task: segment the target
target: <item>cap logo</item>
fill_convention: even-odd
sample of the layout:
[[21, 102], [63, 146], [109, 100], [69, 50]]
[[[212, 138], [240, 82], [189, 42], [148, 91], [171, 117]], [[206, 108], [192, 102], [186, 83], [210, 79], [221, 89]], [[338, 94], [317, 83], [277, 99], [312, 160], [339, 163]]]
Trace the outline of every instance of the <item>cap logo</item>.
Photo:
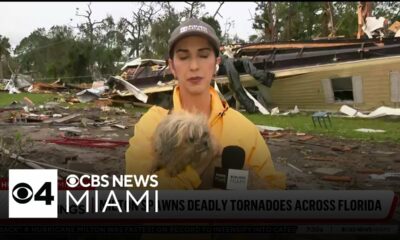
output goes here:
[[208, 33], [208, 31], [206, 27], [199, 25], [190, 25], [186, 26], [180, 28], [180, 33], [184, 33], [184, 32], [192, 30], [197, 31], [201, 31], [207, 33]]

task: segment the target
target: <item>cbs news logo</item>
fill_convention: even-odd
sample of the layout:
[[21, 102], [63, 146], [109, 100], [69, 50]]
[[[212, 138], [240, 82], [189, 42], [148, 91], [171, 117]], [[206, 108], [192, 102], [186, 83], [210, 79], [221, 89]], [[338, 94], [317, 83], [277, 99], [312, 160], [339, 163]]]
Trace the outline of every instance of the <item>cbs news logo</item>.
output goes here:
[[57, 170], [53, 169], [40, 170], [32, 169], [9, 169], [9, 218], [58, 218], [58, 191]]

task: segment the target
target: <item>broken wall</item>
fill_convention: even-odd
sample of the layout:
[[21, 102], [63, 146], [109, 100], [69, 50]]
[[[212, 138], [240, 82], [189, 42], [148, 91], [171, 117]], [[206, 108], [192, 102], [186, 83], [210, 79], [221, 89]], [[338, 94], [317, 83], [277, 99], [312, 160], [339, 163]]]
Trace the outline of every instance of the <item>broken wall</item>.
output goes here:
[[[292, 109], [296, 104], [300, 109], [309, 110], [338, 110], [343, 103], [357, 108], [360, 110], [370, 110], [380, 106], [399, 107], [398, 103], [392, 102], [392, 97], [391, 82], [390, 78], [391, 72], [400, 71], [400, 57], [385, 58], [357, 61], [313, 67], [311, 71], [301, 75], [285, 77], [276, 79], [273, 86], [270, 90], [271, 102], [271, 106], [277, 106], [281, 109]], [[329, 101], [323, 83], [324, 79], [341, 78], [343, 77], [354, 77], [354, 79], [362, 79], [357, 83], [361, 95], [356, 98], [359, 101], [347, 102], [343, 102]]]

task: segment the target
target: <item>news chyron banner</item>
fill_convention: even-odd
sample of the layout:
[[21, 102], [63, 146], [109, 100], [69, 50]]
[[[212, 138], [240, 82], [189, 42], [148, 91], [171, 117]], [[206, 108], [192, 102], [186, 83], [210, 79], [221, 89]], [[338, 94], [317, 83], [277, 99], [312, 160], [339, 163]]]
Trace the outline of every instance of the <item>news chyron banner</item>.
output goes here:
[[[202, 221], [209, 220], [214, 222], [233, 221], [243, 222], [255, 220], [260, 222], [289, 221], [293, 222], [312, 221], [316, 222], [325, 221], [340, 223], [344, 221], [356, 223], [372, 223], [394, 221], [393, 216], [398, 205], [398, 197], [393, 191], [385, 190], [364, 191], [360, 190], [296, 190], [276, 191], [254, 190], [197, 190], [187, 191], [157, 190], [158, 183], [156, 175], [69, 175], [65, 181], [58, 181], [58, 170], [20, 169], [10, 169], [8, 182], [1, 182], [0, 201], [0, 219], [56, 219], [61, 221], [65, 219], [117, 219], [134, 220], [138, 223], [142, 220], [160, 222], [172, 219], [176, 221]], [[391, 228], [395, 233], [399, 228]]]

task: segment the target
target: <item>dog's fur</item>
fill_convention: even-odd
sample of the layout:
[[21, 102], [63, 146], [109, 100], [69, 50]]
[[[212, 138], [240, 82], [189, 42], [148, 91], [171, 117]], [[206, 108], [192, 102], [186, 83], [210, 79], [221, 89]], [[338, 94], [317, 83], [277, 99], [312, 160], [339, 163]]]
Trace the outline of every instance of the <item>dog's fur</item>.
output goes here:
[[[197, 166], [202, 163], [210, 163], [206, 169], [202, 181], [201, 189], [212, 189], [212, 185], [214, 168], [221, 165], [221, 148], [209, 130], [207, 118], [201, 114], [194, 114], [186, 112], [177, 112], [168, 115], [160, 122], [153, 136], [153, 145], [156, 155], [152, 170], [153, 172], [164, 168], [170, 176], [174, 177], [184, 170], [187, 165]], [[244, 169], [249, 171], [248, 189], [266, 189], [267, 187], [265, 179], [261, 179], [256, 173], [248, 168], [248, 166], [244, 166]]]
[[206, 116], [202, 114], [194, 114], [185, 111], [181, 112], [175, 112], [168, 115], [161, 121], [155, 131], [153, 138], [153, 146], [155, 150], [156, 158], [153, 167], [153, 171], [164, 168], [170, 176], [175, 176], [185, 169], [187, 165], [192, 164], [193, 166], [200, 165], [202, 161], [211, 162], [207, 159], [213, 159], [217, 157], [219, 150], [216, 140], [213, 138], [208, 126], [208, 122]]

